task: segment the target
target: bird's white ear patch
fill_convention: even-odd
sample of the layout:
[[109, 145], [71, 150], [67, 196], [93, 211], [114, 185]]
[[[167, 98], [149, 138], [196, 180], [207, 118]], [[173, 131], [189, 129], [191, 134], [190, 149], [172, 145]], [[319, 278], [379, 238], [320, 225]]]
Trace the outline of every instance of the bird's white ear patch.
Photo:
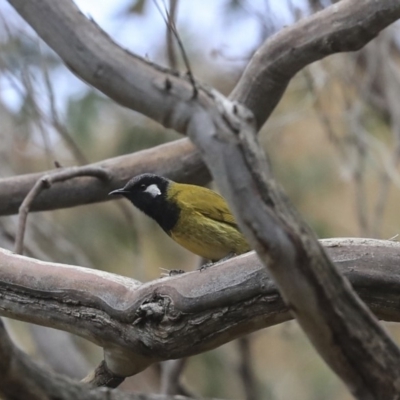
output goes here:
[[144, 192], [145, 192], [149, 193], [152, 197], [156, 197], [162, 194], [159, 188], [156, 184], [151, 184], [146, 188]]

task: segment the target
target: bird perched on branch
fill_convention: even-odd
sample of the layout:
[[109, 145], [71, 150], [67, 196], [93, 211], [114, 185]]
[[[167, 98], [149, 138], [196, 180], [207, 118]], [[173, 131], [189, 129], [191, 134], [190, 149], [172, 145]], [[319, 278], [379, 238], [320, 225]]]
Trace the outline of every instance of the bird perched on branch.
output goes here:
[[164, 177], [147, 173], [135, 177], [128, 182], [123, 188], [112, 191], [109, 195], [121, 195], [127, 198], [138, 208], [147, 215], [155, 220], [166, 233], [175, 241], [188, 250], [204, 258], [215, 261], [237, 254], [246, 253], [251, 249], [240, 231], [231, 212], [224, 198], [212, 190], [194, 185], [176, 183]]

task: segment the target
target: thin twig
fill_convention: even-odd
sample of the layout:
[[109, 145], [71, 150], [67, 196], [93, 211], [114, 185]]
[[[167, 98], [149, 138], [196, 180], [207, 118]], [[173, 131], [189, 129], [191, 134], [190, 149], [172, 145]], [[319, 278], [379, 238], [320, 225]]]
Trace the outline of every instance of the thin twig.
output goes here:
[[54, 127], [63, 139], [64, 141], [70, 149], [74, 156], [76, 160], [80, 165], [84, 165], [89, 163], [89, 161], [73, 138], [72, 136], [64, 124], [61, 123], [60, 120], [54, 120], [53, 118], [52, 122]]
[[237, 340], [238, 347], [240, 356], [240, 362], [238, 370], [241, 378], [245, 395], [246, 400], [255, 400], [259, 398], [257, 394], [257, 389], [256, 378], [254, 373], [254, 369], [252, 364], [251, 347], [251, 339], [248, 335]]
[[361, 118], [359, 110], [355, 110], [353, 114], [355, 117], [353, 121], [354, 126], [350, 128], [350, 134], [353, 139], [356, 152], [356, 165], [352, 176], [353, 178], [355, 190], [355, 203], [358, 220], [360, 236], [369, 237], [369, 225], [367, 201], [367, 189], [365, 180], [366, 170], [366, 162], [367, 152], [366, 143], [362, 136], [361, 130], [359, 125], [361, 124], [360, 119]]
[[[389, 63], [382, 63], [379, 76], [383, 82], [383, 95], [387, 105], [386, 110], [389, 114], [389, 122], [393, 138], [394, 148], [389, 162], [392, 170], [397, 170], [400, 160], [400, 118], [398, 114], [397, 106], [399, 99], [398, 91], [399, 87], [399, 78], [396, 74], [397, 64]], [[381, 172], [380, 184], [374, 210], [372, 226], [372, 233], [375, 238], [381, 236], [381, 229], [386, 206], [392, 181], [389, 173], [386, 169]], [[379, 38], [380, 42], [379, 51], [380, 51], [379, 58], [384, 59], [390, 59], [390, 55], [393, 36], [383, 35]]]
[[177, 55], [176, 54], [173, 39], [173, 32], [171, 28], [171, 24], [175, 26], [176, 15], [178, 0], [169, 0], [169, 8], [168, 23], [166, 27], [167, 28], [166, 33], [166, 39], [167, 55], [169, 63], [170, 68], [174, 70], [178, 69]]
[[[66, 126], [60, 120], [56, 105], [53, 87], [51, 83], [48, 69], [46, 63], [42, 63], [42, 71], [45, 84], [49, 99], [50, 107], [51, 121], [53, 125], [56, 130], [64, 140], [67, 145], [70, 149], [76, 160], [80, 165], [88, 164], [88, 160], [78, 145], [73, 138]], [[129, 210], [125, 203], [115, 202], [116, 206], [121, 212], [126, 220], [132, 222], [132, 215]], [[56, 165], [57, 169], [59, 167]]]
[[[50, 80], [50, 76], [47, 64], [42, 56], [40, 62], [45, 87], [48, 95], [50, 107], [50, 119], [43, 111], [36, 100], [35, 95], [34, 86], [32, 83], [31, 73], [28, 66], [24, 65], [21, 75], [19, 79], [22, 83], [25, 89], [25, 93], [14, 83], [12, 77], [16, 75], [9, 67], [8, 69], [10, 76], [10, 82], [15, 90], [19, 93], [21, 97], [28, 96], [30, 109], [34, 116], [34, 121], [38, 128], [43, 138], [46, 153], [54, 158], [53, 152], [50, 146], [49, 137], [47, 131], [44, 126], [44, 122], [51, 124], [60, 135], [75, 158], [80, 165], [88, 164], [88, 161], [81, 150], [72, 137], [65, 126], [60, 121], [56, 107], [54, 92]], [[3, 19], [3, 23], [9, 40], [14, 38], [7, 24]], [[26, 34], [22, 33], [24, 37], [28, 37]]]
[[308, 68], [302, 70], [308, 90], [313, 96], [313, 101], [312, 105], [316, 113], [316, 115], [321, 125], [325, 130], [329, 141], [333, 144], [341, 160], [345, 159], [343, 144], [340, 139], [339, 135], [335, 131], [335, 129], [331, 121], [322, 104], [319, 96], [315, 87], [313, 78]]
[[169, 360], [161, 363], [162, 370], [161, 377], [160, 393], [165, 395], [170, 394], [180, 394], [180, 379], [183, 372], [186, 364], [187, 358], [183, 358], [181, 359], [173, 360]]
[[19, 215], [17, 235], [16, 236], [14, 252], [18, 254], [22, 254], [23, 250], [24, 237], [26, 228], [27, 217], [29, 213], [31, 205], [37, 196], [45, 189], [50, 188], [52, 184], [77, 177], [88, 176], [94, 177], [107, 182], [110, 178], [110, 172], [100, 167], [86, 166], [84, 167], [74, 167], [66, 168], [44, 176], [38, 180], [26, 196], [19, 209]]
[[349, 148], [355, 150], [350, 156], [353, 163], [351, 177], [354, 183], [355, 207], [360, 235], [366, 237], [370, 236], [368, 212], [366, 185], [365, 181], [366, 167], [366, 159], [369, 151], [367, 138], [367, 133], [363, 127], [361, 114], [362, 110], [362, 105], [360, 101], [351, 99], [344, 87], [342, 91], [347, 113], [347, 120], [349, 127], [347, 137]]
[[[49, 167], [51, 158], [55, 159], [54, 158], [54, 153], [52, 149], [51, 149], [49, 137], [47, 130], [45, 129], [43, 115], [42, 111], [36, 99], [34, 87], [32, 81], [31, 72], [29, 71], [29, 67], [25, 65], [22, 70], [20, 77], [22, 84], [25, 89], [25, 94], [20, 91], [21, 96], [26, 98], [25, 102], [29, 105], [28, 110], [30, 109], [33, 115], [33, 123], [36, 124], [43, 139], [44, 146], [47, 157], [47, 166]], [[15, 89], [19, 88], [17, 84], [14, 88]]]
[[56, 130], [60, 135], [74, 156], [77, 162], [81, 165], [88, 164], [88, 160], [87, 159], [73, 138], [68, 130], [61, 122], [58, 113], [56, 105], [55, 97], [52, 85], [50, 79], [48, 68], [46, 62], [41, 63], [43, 77], [50, 104], [50, 119], [52, 124]]
[[103, 359], [97, 367], [84, 378], [80, 381], [83, 383], [86, 383], [94, 387], [104, 387], [115, 388], [119, 386], [125, 379], [125, 377], [119, 376], [114, 374], [106, 365], [105, 361]]
[[181, 52], [184, 63], [187, 70], [187, 75], [192, 85], [193, 89], [193, 99], [197, 98], [198, 92], [197, 86], [191, 69], [189, 60], [178, 32], [174, 22], [171, 18], [167, 8], [165, 8], [165, 13], [167, 17], [165, 17], [157, 1], [154, 0], [154, 3], [161, 15], [165, 22], [170, 28], [176, 39]]

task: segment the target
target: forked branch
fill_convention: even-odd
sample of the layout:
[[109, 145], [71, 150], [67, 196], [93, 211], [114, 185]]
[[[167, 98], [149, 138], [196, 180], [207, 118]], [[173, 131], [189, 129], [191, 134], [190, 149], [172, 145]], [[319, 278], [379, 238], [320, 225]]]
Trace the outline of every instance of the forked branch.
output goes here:
[[[256, 53], [231, 97], [249, 107], [251, 112], [236, 103], [232, 104], [215, 91], [200, 87], [197, 98], [193, 99], [190, 86], [186, 80], [124, 51], [114, 44], [96, 25], [89, 22], [69, 0], [54, 2], [50, 0], [9, 0], [38, 33], [64, 60], [79, 76], [121, 103], [189, 136], [198, 146], [221, 190], [229, 202], [242, 230], [271, 272], [297, 319], [319, 352], [346, 384], [356, 397], [361, 399], [394, 398], [400, 391], [400, 350], [356, 295], [318, 243], [312, 232], [296, 213], [272, 178], [265, 158], [256, 139], [256, 131], [268, 117], [278, 102], [291, 78], [305, 65], [339, 51], [354, 51], [365, 45], [385, 27], [400, 17], [400, 3], [396, 0], [343, 0], [275, 35]], [[122, 323], [150, 324], [163, 318], [170, 305], [157, 294], [153, 300], [114, 314]], [[228, 325], [231, 317], [237, 329], [243, 334], [249, 325], [221, 310], [219, 321]], [[121, 355], [106, 351], [106, 363], [111, 368], [120, 366]], [[210, 321], [202, 319], [196, 323], [196, 338], [199, 329], [207, 331]], [[167, 357], [166, 346], [156, 346], [153, 353], [162, 358]], [[253, 305], [248, 310], [247, 319], [256, 310]], [[178, 352], [182, 352], [185, 346], [180, 342]], [[171, 297], [176, 305], [176, 296], [171, 291]], [[191, 343], [192, 352], [199, 348]], [[211, 347], [220, 344], [216, 338]], [[220, 297], [214, 300], [219, 305]]]
[[[253, 252], [227, 261], [200, 273], [196, 271], [143, 284], [137, 281], [112, 274], [74, 266], [45, 262], [21, 256], [2, 250], [0, 254], [0, 315], [68, 331], [83, 337], [104, 348], [106, 365], [114, 376], [123, 377], [138, 373], [154, 362], [185, 357], [203, 352], [251, 332], [289, 320], [293, 316], [280, 296], [276, 286]], [[340, 269], [347, 276], [358, 292], [380, 319], [400, 322], [400, 312], [397, 305], [400, 300], [400, 272], [398, 264], [400, 243], [359, 239], [337, 239], [323, 242]], [[105, 381], [91, 380], [94, 385]], [[285, 269], [285, 265], [281, 263], [280, 268]]]

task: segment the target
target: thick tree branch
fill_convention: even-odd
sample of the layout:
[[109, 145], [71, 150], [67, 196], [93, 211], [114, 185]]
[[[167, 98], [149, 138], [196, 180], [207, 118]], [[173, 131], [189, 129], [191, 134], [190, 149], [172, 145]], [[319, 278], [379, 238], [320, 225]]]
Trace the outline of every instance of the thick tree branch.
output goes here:
[[122, 393], [118, 391], [105, 388], [101, 388], [93, 389], [86, 385], [82, 385], [67, 378], [58, 375], [33, 362], [29, 357], [14, 346], [7, 333], [1, 320], [0, 321], [0, 396], [5, 399], [20, 400], [52, 400], [56, 399], [63, 400], [181, 400], [190, 399], [180, 396], [175, 396], [144, 394], [139, 393], [135, 394]]
[[[192, 93], [192, 86], [188, 81], [176, 76], [176, 73], [152, 64], [144, 59], [125, 50], [114, 43], [109, 36], [94, 23], [86, 18], [72, 1], [66, 0], [55, 2], [48, 0], [36, 0], [28, 2], [21, 0], [9, 1], [38, 34], [61, 58], [68, 67], [83, 80], [95, 87], [123, 106], [136, 110], [168, 126], [168, 120], [178, 117], [175, 110], [176, 102], [174, 95], [166, 102], [168, 91], [156, 90], [164, 88], [166, 76], [170, 79], [171, 89], [171, 94], [178, 94], [179, 98], [191, 99]], [[185, 132], [185, 120], [180, 118], [180, 122], [178, 131]], [[168, 109], [171, 115], [164, 113]], [[42, 24], [45, 19], [47, 24]]]
[[[89, 21], [70, 0], [66, 0], [54, 2], [50, 0], [8, 0], [46, 43], [56, 52], [76, 75], [122, 105], [142, 113], [179, 132], [186, 133], [186, 121], [191, 117], [187, 113], [191, 107], [190, 102], [183, 108], [182, 99], [191, 99], [192, 89], [190, 83], [177, 77], [176, 73], [152, 64], [140, 57], [122, 49], [111, 40], [93, 21]], [[257, 129], [262, 126], [277, 104], [291, 79], [300, 69], [313, 62], [335, 53], [358, 50], [370, 41], [383, 29], [398, 19], [399, 5], [397, 0], [375, 1], [371, 0], [361, 2], [345, 0], [307, 18], [271, 36], [255, 54], [230, 97], [250, 109], [256, 117]], [[155, 89], [164, 87], [167, 76], [172, 90], [163, 92]], [[176, 108], [178, 104], [182, 107], [176, 113]], [[43, 24], [43, 18], [49, 23]]]
[[222, 99], [218, 108], [220, 115], [213, 109], [207, 108], [194, 114], [188, 133], [201, 150], [222, 193], [228, 200], [239, 225], [249, 242], [269, 269], [278, 285], [283, 296], [312, 343], [331, 368], [337, 373], [356, 397], [363, 400], [381, 398], [394, 398], [400, 391], [400, 350], [361, 300], [354, 292], [348, 282], [341, 274], [318, 243], [312, 230], [303, 222], [273, 178], [266, 158], [257, 140], [248, 111], [237, 105], [230, 104]]
[[[191, 115], [191, 107], [189, 103], [183, 107], [182, 100], [191, 98], [192, 88], [188, 83], [176, 78], [173, 73], [153, 66], [141, 58], [125, 51], [118, 46], [97, 26], [82, 15], [71, 1], [33, 0], [29, 2], [21, 0], [10, 0], [10, 2], [53, 50], [55, 50], [76, 75], [121, 104], [138, 111], [182, 133], [186, 132], [187, 121]], [[364, 45], [381, 30], [396, 19], [397, 2], [393, 0], [382, 2], [349, 2], [342, 2], [281, 31], [267, 40], [255, 54], [230, 97], [248, 107], [256, 117], [257, 128], [261, 127], [275, 107], [293, 75], [306, 65], [327, 55], [338, 52], [356, 50]], [[48, 210], [105, 200], [109, 189], [96, 183], [88, 186], [83, 179], [77, 190], [46, 193], [33, 204], [33, 210]], [[42, 174], [0, 180], [0, 215], [14, 214], [32, 186]], [[183, 142], [178, 144], [168, 144], [171, 154], [177, 145], [176, 154], [183, 152], [186, 156], [184, 162], [192, 158], [191, 168], [208, 179], [190, 182], [203, 183], [209, 179], [204, 164], [193, 148], [182, 150]], [[148, 164], [144, 153], [140, 152], [135, 168], [125, 170], [126, 175], [112, 183], [112, 187], [119, 187], [134, 174], [154, 170], [154, 166]], [[157, 172], [175, 179], [181, 175], [170, 171], [166, 166]], [[168, 81], [171, 85], [170, 93], [158, 90]], [[96, 164], [107, 168], [107, 161]], [[43, 18], [49, 23], [43, 24]], [[175, 111], [179, 105], [179, 114]]]
[[[13, 254], [5, 250], [0, 250], [0, 315], [68, 331], [104, 347], [107, 366], [113, 373], [122, 377], [137, 373], [156, 361], [186, 357], [209, 350], [250, 332], [289, 320], [292, 316], [282, 300], [276, 286], [253, 252], [227, 261], [202, 272], [196, 271], [171, 278], [165, 278], [143, 284], [133, 280], [104, 272], [61, 264], [48, 263]], [[400, 321], [400, 270], [398, 262], [400, 243], [362, 239], [337, 239], [323, 242], [331, 255], [362, 297], [381, 320]]]
[[[400, 392], [400, 351], [358, 298], [318, 244], [310, 230], [301, 220], [273, 181], [266, 161], [255, 138], [255, 130], [270, 113], [293, 74], [309, 63], [336, 52], [356, 50], [367, 43], [383, 28], [400, 17], [400, 4], [397, 0], [366, 1], [344, 0], [328, 8], [313, 19], [304, 20], [296, 42], [286, 42], [284, 32], [280, 33], [279, 44], [270, 55], [271, 64], [262, 81], [257, 82], [252, 75], [249, 90], [263, 90], [263, 94], [252, 106], [256, 119], [244, 108], [229, 102], [217, 93], [200, 87], [198, 97], [193, 100], [188, 82], [116, 47], [108, 37], [99, 35], [99, 28], [88, 22], [72, 3], [66, 0], [55, 3], [48, 0], [9, 0], [12, 5], [24, 16], [39, 34], [82, 78], [105, 92], [119, 102], [181, 132], [187, 132], [200, 149], [222, 192], [227, 198], [244, 233], [268, 266], [301, 325], [320, 353], [359, 399], [392, 398]], [[156, 298], [137, 308], [132, 322], [147, 323], [149, 314], [163, 321], [169, 304], [165, 302], [166, 297]], [[106, 348], [106, 363], [113, 371], [127, 353], [110, 356]], [[197, 330], [207, 331], [209, 320], [201, 320], [201, 324], [186, 320], [185, 328], [196, 325]], [[242, 334], [250, 330], [249, 325], [237, 316], [234, 320]], [[259, 104], [269, 97], [274, 98], [263, 114], [253, 105]], [[229, 325], [231, 315], [229, 311], [218, 314], [219, 320]], [[157, 348], [158, 357], [166, 357], [168, 346]], [[278, 80], [278, 89], [274, 86], [268, 88], [268, 77]], [[254, 315], [256, 308], [253, 304], [247, 311], [247, 319]], [[123, 318], [133, 318], [132, 309], [126, 309]], [[191, 346], [192, 351], [199, 350], [197, 342]], [[308, 20], [314, 29], [306, 30]], [[132, 371], [140, 364], [138, 356]], [[218, 345], [218, 339], [207, 344]], [[232, 326], [223, 333], [233, 332]], [[181, 342], [178, 354], [185, 346]], [[328, 26], [321, 22], [328, 18]], [[146, 354], [147, 342], [142, 351]], [[42, 24], [43, 18], [50, 22]], [[112, 75], [114, 83], [109, 84]]]
[[[271, 273], [278, 285], [283, 296], [310, 340], [327, 363], [341, 378], [357, 399], [395, 398], [400, 391], [400, 350], [361, 300], [352, 290], [348, 282], [334, 265], [318, 243], [313, 232], [302, 220], [293, 208], [280, 187], [274, 181], [266, 158], [257, 140], [251, 118], [246, 110], [221, 100], [219, 107], [222, 118], [212, 109], [205, 109], [201, 112], [195, 113], [189, 127], [189, 135], [199, 147], [222, 193], [228, 200], [240, 227]], [[346, 5], [355, 0], [339, 2]], [[399, 2], [397, 15], [400, 15]]]
[[[173, 73], [150, 64], [143, 59], [120, 48], [96, 25], [82, 14], [71, 1], [34, 0], [27, 2], [20, 0], [8, 0], [54, 51], [55, 50], [75, 74], [119, 103], [144, 114], [184, 134], [192, 112], [190, 102], [183, 107], [182, 100], [191, 98], [192, 92], [191, 85], [175, 77]], [[381, 30], [396, 19], [397, 2], [393, 0], [382, 2], [341, 2], [299, 22], [271, 37], [255, 54], [230, 97], [248, 107], [255, 115], [258, 129], [263, 124], [275, 107], [293, 75], [306, 65], [335, 52], [358, 50]], [[36, 174], [27, 184], [25, 175], [18, 181], [0, 179], [0, 215], [16, 213], [24, 197], [40, 175]], [[108, 189], [96, 186], [83, 190], [76, 190], [82, 195], [52, 196], [48, 193], [34, 209], [41, 210], [58, 208], [104, 200]], [[197, 159], [197, 171], [203, 175], [208, 175], [201, 160]], [[168, 82], [172, 86], [169, 91], [158, 90]], [[198, 158], [197, 154], [189, 150], [186, 154]], [[136, 174], [131, 169], [130, 176]], [[167, 171], [159, 171], [168, 176]], [[43, 18], [49, 23], [43, 24]], [[121, 179], [114, 187], [121, 184]]]
[[[182, 139], [177, 141], [134, 153], [113, 158], [89, 165], [88, 167], [100, 167], [110, 172], [111, 178], [107, 184], [85, 177], [75, 179], [73, 183], [67, 181], [58, 183], [49, 190], [42, 192], [31, 205], [31, 211], [50, 210], [108, 200], [109, 191], [122, 186], [133, 176], [145, 172], [152, 172], [167, 176], [178, 181], [199, 184], [205, 184], [210, 180], [210, 176], [204, 165], [200, 156], [188, 139]], [[0, 179], [0, 215], [16, 214], [22, 202], [32, 188], [39, 179], [58, 170]]]
[[294, 75], [306, 66], [329, 55], [341, 52], [347, 52], [359, 50], [379, 34], [379, 32], [399, 18], [399, 4], [397, 0], [381, 1], [358, 1], [346, 0], [337, 3], [298, 22], [292, 26], [287, 27], [269, 38], [265, 42], [256, 52], [246, 68], [240, 80], [230, 96], [232, 100], [240, 102], [252, 111], [255, 117], [257, 127], [262, 126], [279, 102], [288, 84]]

